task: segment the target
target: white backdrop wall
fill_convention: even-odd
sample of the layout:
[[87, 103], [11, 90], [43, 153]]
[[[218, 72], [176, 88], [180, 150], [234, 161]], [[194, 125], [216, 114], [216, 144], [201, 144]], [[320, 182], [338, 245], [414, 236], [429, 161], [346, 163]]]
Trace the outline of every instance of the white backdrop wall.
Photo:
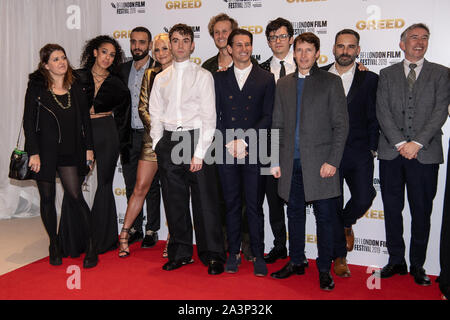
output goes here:
[[[100, 33], [101, 23], [100, 0], [0, 0], [0, 68], [2, 75], [0, 79], [0, 133], [1, 137], [0, 142], [0, 204], [0, 219], [6, 219], [16, 217], [27, 217], [39, 214], [39, 197], [35, 182], [30, 181], [20, 182], [8, 179], [9, 158], [15, 145], [23, 114], [24, 100], [28, 79], [28, 74], [36, 70], [39, 60], [39, 49], [47, 43], [57, 43], [63, 46], [72, 65], [77, 69], [82, 48], [86, 40]], [[57, 183], [57, 207], [59, 211], [62, 196], [61, 183]], [[23, 135], [21, 141], [23, 147]]]
[[[332, 47], [336, 32], [344, 28], [352, 28], [361, 34], [361, 53], [358, 60], [377, 73], [383, 68], [402, 60], [403, 54], [398, 45], [401, 31], [412, 23], [425, 22], [431, 29], [431, 40], [426, 58], [431, 61], [450, 66], [450, 46], [448, 40], [450, 1], [444, 0], [423, 1], [419, 0], [214, 0], [196, 0], [174, 1], [163, 0], [139, 1], [118, 1], [102, 0], [102, 33], [111, 35], [121, 43], [125, 52], [129, 57], [129, 33], [135, 27], [140, 25], [148, 27], [154, 36], [161, 32], [166, 32], [176, 23], [186, 23], [194, 29], [196, 47], [190, 59], [199, 64], [218, 52], [208, 32], [207, 26], [210, 18], [222, 12], [226, 13], [236, 19], [241, 27], [247, 29], [254, 34], [253, 56], [261, 63], [272, 55], [265, 37], [265, 27], [269, 21], [279, 17], [284, 17], [293, 23], [295, 35], [308, 31], [316, 33], [321, 38], [321, 55], [318, 62], [322, 65], [333, 62]], [[355, 227], [355, 250], [348, 255], [349, 263], [371, 266], [383, 266], [388, 258], [385, 240], [383, 204], [382, 204], [379, 184], [378, 161], [376, 161], [374, 185], [378, 193], [373, 205]], [[438, 192], [434, 204], [428, 254], [425, 269], [432, 274], [439, 274], [439, 239], [445, 175], [445, 167], [440, 167]], [[307, 208], [306, 250], [308, 259], [317, 257], [315, 222], [312, 208]], [[126, 208], [125, 188], [121, 174], [116, 174], [114, 184], [119, 215], [121, 222]], [[268, 208], [265, 202], [265, 248], [267, 252], [272, 248], [273, 238], [268, 219]], [[405, 239], [407, 246], [407, 256], [410, 234], [410, 219], [408, 203], [404, 209]], [[444, 128], [444, 153], [447, 154], [447, 143], [450, 130], [447, 122]], [[160, 239], [168, 232], [166, 226], [162, 225]], [[348, 190], [345, 186], [345, 199], [349, 196]], [[163, 212], [161, 221], [165, 221]], [[119, 165], [117, 173], [122, 170]]]

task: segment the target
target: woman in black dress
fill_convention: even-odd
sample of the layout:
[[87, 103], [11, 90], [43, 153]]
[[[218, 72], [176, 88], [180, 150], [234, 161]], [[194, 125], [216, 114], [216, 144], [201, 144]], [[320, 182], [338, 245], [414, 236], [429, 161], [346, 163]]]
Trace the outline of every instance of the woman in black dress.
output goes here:
[[92, 208], [94, 223], [94, 237], [98, 253], [103, 253], [117, 248], [118, 238], [118, 225], [116, 207], [113, 192], [113, 180], [117, 162], [120, 153], [123, 161], [126, 161], [127, 151], [130, 143], [130, 94], [128, 88], [122, 81], [118, 75], [118, 65], [123, 62], [123, 52], [117, 41], [108, 36], [102, 35], [88, 41], [85, 46], [81, 58], [82, 69], [76, 71], [78, 80], [86, 94], [90, 111], [94, 148], [97, 170], [97, 187]]
[[95, 267], [98, 261], [95, 245], [93, 239], [92, 216], [88, 206], [84, 199], [81, 191], [79, 177], [85, 174], [87, 170], [86, 163], [94, 160], [92, 134], [87, 101], [81, 87], [74, 83], [73, 73], [63, 48], [56, 44], [47, 44], [40, 51], [40, 62], [37, 70], [30, 75], [25, 100], [24, 118], [23, 122], [25, 137], [25, 149], [30, 156], [29, 164], [37, 184], [40, 196], [40, 210], [42, 221], [50, 239], [49, 254], [50, 265], [60, 265], [62, 261], [61, 247], [57, 235], [57, 217], [55, 203], [55, 178], [57, 172], [61, 180], [66, 196], [76, 210], [75, 214], [81, 215], [86, 232], [87, 251], [83, 264], [85, 268]]

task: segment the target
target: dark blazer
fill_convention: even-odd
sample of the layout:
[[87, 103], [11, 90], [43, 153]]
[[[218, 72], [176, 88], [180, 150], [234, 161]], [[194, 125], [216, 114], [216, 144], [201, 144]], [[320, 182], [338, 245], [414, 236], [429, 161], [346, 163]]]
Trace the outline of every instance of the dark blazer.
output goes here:
[[[376, 95], [378, 83], [378, 75], [373, 72], [367, 71], [360, 71], [357, 64], [353, 80], [347, 96], [347, 103], [349, 118], [349, 131], [344, 152], [344, 159], [352, 159], [356, 161], [362, 158], [372, 157], [371, 150], [376, 151], [378, 147], [379, 133], [379, 125], [376, 116]], [[328, 65], [320, 68], [328, 71], [334, 63]]]
[[[306, 77], [304, 84], [301, 104], [300, 119], [300, 155], [302, 168], [305, 197], [305, 201], [311, 201], [332, 198], [341, 195], [339, 171], [331, 178], [320, 178], [320, 168], [325, 162], [339, 169], [349, 129], [347, 106], [345, 95], [341, 79], [337, 76], [313, 66], [310, 71], [310, 76]], [[298, 73], [294, 72], [278, 80], [277, 84], [273, 116], [272, 129], [279, 129], [279, 142], [274, 137], [274, 130], [272, 130], [272, 143], [279, 144], [279, 164], [281, 171], [278, 186], [279, 195], [287, 202], [289, 198], [293, 168], [295, 138], [297, 99], [297, 85]]]
[[271, 57], [259, 65], [260, 67], [269, 72], [271, 72], [271, 70], [270, 65], [273, 58], [273, 56], [271, 56]]
[[254, 64], [241, 92], [237, 83], [233, 67], [223, 72], [217, 72], [214, 74], [216, 98], [217, 128], [222, 132], [224, 139], [224, 144], [227, 144], [225, 129], [241, 129], [246, 130], [250, 128], [257, 129], [269, 129], [271, 126], [275, 87], [274, 77], [271, 73], [267, 72], [255, 65]]
[[[129, 76], [133, 62], [133, 60], [131, 60], [124, 63], [122, 63], [119, 67], [119, 73], [120, 77], [124, 83], [128, 86], [128, 82]], [[157, 62], [151, 57], [149, 57], [150, 59], [149, 68], [157, 66], [159, 66], [161, 65]]]
[[[30, 156], [38, 154], [41, 162], [41, 170], [37, 173], [33, 173], [33, 178], [37, 180], [54, 181], [56, 175], [57, 155], [58, 145], [63, 142], [61, 135], [61, 125], [63, 125], [45, 101], [44, 95], [48, 95], [46, 82], [44, 76], [38, 71], [29, 75], [28, 87], [26, 93], [24, 110], [23, 123], [25, 138], [25, 150]], [[70, 89], [71, 95], [72, 107], [76, 109], [76, 130], [78, 134], [76, 140], [76, 151], [78, 172], [80, 176], [87, 174], [86, 157], [86, 150], [93, 150], [93, 143], [91, 125], [89, 115], [89, 106], [85, 95], [82, 88], [75, 82]]]
[[[205, 61], [202, 65], [203, 68], [209, 71], [213, 74], [217, 72], [218, 68], [218, 62], [219, 52], [217, 55], [210, 58]], [[258, 64], [257, 60], [252, 57], [251, 56], [251, 61], [253, 65], [258, 65]]]
[[[443, 163], [442, 133], [441, 129], [447, 118], [447, 108], [449, 103], [450, 83], [448, 68], [425, 60], [418, 78], [415, 83], [411, 97], [410, 96], [404, 68], [403, 61], [381, 70], [377, 93], [377, 104], [376, 111], [381, 130], [378, 151], [378, 158], [384, 160], [392, 160], [399, 155], [395, 145], [402, 141], [415, 141], [423, 145], [417, 156], [417, 160], [423, 164], [432, 164]], [[412, 136], [405, 136], [406, 126], [410, 120]], [[411, 111], [407, 109], [409, 100], [412, 100], [412, 119], [408, 119]]]
[[87, 69], [80, 69], [75, 71], [78, 80], [87, 96], [89, 106], [94, 106], [95, 113], [112, 111], [114, 115], [114, 119], [117, 127], [120, 143], [120, 153], [122, 158], [122, 162], [128, 162], [128, 149], [131, 144], [131, 126], [130, 93], [127, 87], [118, 75], [111, 73], [104, 81], [94, 98], [95, 86], [91, 71]]

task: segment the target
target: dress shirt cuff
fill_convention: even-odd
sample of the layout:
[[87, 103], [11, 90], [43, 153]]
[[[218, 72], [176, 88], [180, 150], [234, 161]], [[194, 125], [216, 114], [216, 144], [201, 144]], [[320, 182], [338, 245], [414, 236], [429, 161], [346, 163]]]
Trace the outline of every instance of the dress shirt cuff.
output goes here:
[[411, 141], [413, 142], [419, 146], [421, 148], [423, 148], [423, 145], [420, 143], [416, 141]]
[[406, 141], [402, 141], [398, 143], [394, 146], [398, 149], [401, 145], [403, 145], [405, 142], [406, 144]]

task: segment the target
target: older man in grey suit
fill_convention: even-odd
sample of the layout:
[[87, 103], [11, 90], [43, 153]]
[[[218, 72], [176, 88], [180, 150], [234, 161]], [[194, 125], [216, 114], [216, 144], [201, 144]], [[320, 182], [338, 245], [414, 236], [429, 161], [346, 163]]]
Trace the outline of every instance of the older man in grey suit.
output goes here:
[[[341, 161], [349, 128], [346, 97], [340, 77], [317, 68], [316, 61], [320, 55], [320, 39], [312, 33], [303, 33], [294, 40], [294, 56], [298, 71], [280, 79], [277, 84], [272, 126], [273, 129], [279, 129], [279, 163], [272, 163], [271, 172], [275, 178], [279, 178], [278, 190], [281, 197], [288, 202], [287, 213], [288, 218], [290, 262], [271, 276], [278, 279], [286, 278], [294, 274], [304, 274], [305, 218], [305, 202], [312, 202], [317, 224], [318, 252], [317, 266], [319, 271], [320, 289], [332, 290], [335, 285], [330, 273], [333, 256], [333, 228], [337, 221], [337, 197], [341, 195], [341, 189], [338, 169]], [[277, 144], [277, 138], [271, 142]]]
[[403, 225], [402, 212], [404, 205], [404, 194], [406, 185], [411, 215], [410, 272], [418, 285], [430, 285], [431, 281], [426, 275], [423, 266], [425, 261], [430, 228], [430, 219], [433, 201], [436, 193], [439, 164], [443, 162], [443, 152], [441, 138], [442, 133], [441, 128], [446, 120], [449, 90], [448, 68], [427, 61], [423, 58], [427, 50], [430, 33], [427, 26], [420, 23], [408, 27], [401, 35], [400, 48], [404, 51], [405, 57], [404, 61], [381, 70], [377, 94], [377, 116], [381, 130], [378, 150], [380, 162], [380, 178], [382, 198], [384, 207], [386, 237], [389, 256], [388, 264], [375, 274], [382, 278], [387, 278], [397, 274], [407, 274], [407, 266], [405, 260], [405, 245], [403, 239]]

